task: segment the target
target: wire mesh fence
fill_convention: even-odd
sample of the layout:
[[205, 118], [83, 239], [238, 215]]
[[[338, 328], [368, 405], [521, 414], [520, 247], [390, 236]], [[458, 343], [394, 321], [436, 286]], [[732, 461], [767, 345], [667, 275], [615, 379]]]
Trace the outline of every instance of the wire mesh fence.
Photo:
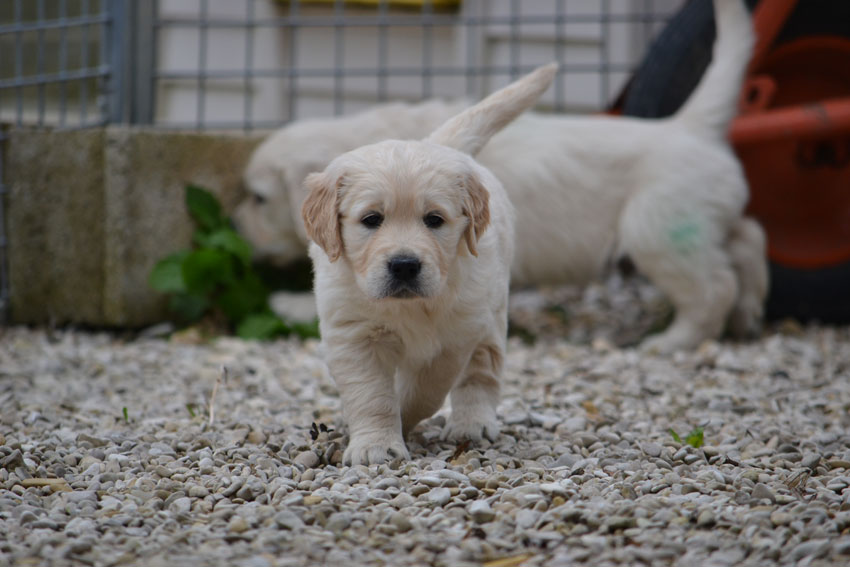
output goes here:
[[226, 3], [209, 0], [161, 0], [154, 20], [156, 52], [150, 93], [155, 102], [150, 119], [161, 126], [207, 128], [225, 127], [246, 129], [271, 126], [306, 116], [346, 113], [387, 99], [420, 99], [434, 96], [479, 98], [536, 66], [556, 59], [562, 66], [554, 92], [542, 103], [556, 110], [592, 111], [602, 109], [625, 81], [650, 40], [680, 0], [503, 0], [346, 2], [342, 0]]
[[0, 113], [0, 122], [18, 125], [55, 125], [65, 127], [84, 127], [102, 124], [107, 121], [107, 109], [104, 97], [110, 75], [109, 56], [112, 46], [110, 35], [110, 13], [104, 0], [58, 1], [39, 0], [35, 1], [10, 0], [0, 3]]
[[[623, 86], [656, 33], [683, 0], [153, 0], [0, 0], [0, 142], [5, 143], [7, 127], [87, 128], [119, 123], [175, 129], [267, 129], [300, 118], [353, 112], [381, 101], [450, 97], [479, 98], [537, 66], [554, 60], [560, 63], [559, 77], [540, 105], [555, 111], [591, 112], [604, 109]], [[5, 179], [0, 152], [0, 315], [6, 315], [9, 295], [4, 205], [11, 180]]]

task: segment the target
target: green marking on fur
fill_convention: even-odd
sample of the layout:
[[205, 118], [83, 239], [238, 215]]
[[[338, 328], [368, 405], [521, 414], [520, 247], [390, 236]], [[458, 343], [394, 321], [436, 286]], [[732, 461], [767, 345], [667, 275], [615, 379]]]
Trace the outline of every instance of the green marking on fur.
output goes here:
[[700, 227], [695, 222], [689, 221], [673, 226], [668, 233], [668, 236], [675, 249], [680, 253], [689, 253], [695, 249], [700, 239]]

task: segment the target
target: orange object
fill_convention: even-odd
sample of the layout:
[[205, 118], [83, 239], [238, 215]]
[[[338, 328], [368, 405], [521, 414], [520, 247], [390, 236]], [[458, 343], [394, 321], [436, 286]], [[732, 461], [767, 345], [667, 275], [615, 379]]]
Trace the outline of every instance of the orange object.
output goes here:
[[758, 39], [742, 96], [741, 115], [731, 124], [730, 137], [746, 171], [751, 190], [749, 213], [759, 219], [768, 234], [768, 252], [771, 260], [788, 267], [812, 269], [850, 262], [850, 39], [830, 36], [808, 36], [774, 47], [773, 43], [796, 4], [796, 0], [762, 0], [753, 15]]

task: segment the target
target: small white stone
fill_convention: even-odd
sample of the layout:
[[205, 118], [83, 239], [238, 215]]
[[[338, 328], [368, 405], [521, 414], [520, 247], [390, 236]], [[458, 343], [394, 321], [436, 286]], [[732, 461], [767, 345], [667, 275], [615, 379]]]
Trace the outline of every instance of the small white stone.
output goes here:
[[467, 509], [470, 515], [476, 523], [486, 523], [492, 521], [496, 515], [486, 500], [476, 500], [469, 505]]

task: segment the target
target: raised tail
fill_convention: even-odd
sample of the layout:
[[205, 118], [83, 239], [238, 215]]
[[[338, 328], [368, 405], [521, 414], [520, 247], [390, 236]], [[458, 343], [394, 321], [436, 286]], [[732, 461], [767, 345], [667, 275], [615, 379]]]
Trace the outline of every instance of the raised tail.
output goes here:
[[449, 120], [432, 133], [426, 140], [435, 143], [453, 148], [473, 156], [477, 154], [493, 136], [523, 112], [532, 106], [549, 86], [554, 78], [558, 67], [557, 63], [551, 63], [537, 69], [496, 92]]
[[750, 14], [743, 0], [714, 0], [716, 36], [711, 62], [694, 91], [673, 118], [687, 124], [696, 130], [712, 135], [725, 136], [731, 121], [737, 113], [738, 101], [744, 75], [751, 57], [754, 41], [754, 35]]

